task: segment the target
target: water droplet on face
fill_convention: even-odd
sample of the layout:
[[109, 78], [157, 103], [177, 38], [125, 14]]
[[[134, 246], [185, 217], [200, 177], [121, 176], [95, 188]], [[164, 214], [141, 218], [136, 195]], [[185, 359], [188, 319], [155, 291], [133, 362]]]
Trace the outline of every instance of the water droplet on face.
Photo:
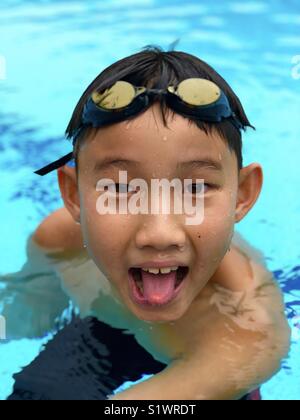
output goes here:
[[162, 140], [165, 142], [168, 141], [168, 137], [166, 136], [164, 136]]
[[221, 162], [222, 158], [222, 155], [220, 153], [219, 155], [219, 159]]

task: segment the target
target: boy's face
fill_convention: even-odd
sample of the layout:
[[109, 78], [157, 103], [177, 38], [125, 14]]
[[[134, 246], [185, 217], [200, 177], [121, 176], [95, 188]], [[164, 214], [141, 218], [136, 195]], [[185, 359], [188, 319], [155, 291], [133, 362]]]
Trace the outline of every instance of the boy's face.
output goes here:
[[[236, 157], [217, 134], [207, 135], [178, 114], [168, 121], [169, 129], [164, 127], [158, 104], [154, 106], [130, 122], [123, 122], [99, 130], [83, 144], [79, 157], [79, 175], [78, 186], [82, 231], [90, 254], [99, 268], [108, 278], [124, 303], [138, 318], [151, 322], [160, 321], [173, 321], [182, 317], [214, 274], [228, 250], [230, 245], [236, 220], [236, 210], [239, 178]], [[190, 226], [186, 224], [186, 216], [173, 214], [121, 215], [99, 215], [95, 206], [100, 193], [95, 190], [99, 179], [108, 178], [119, 183], [119, 171], [128, 171], [128, 181], [137, 178], [145, 180], [150, 187], [152, 179], [192, 179], [194, 183], [198, 179], [204, 179], [206, 184], [204, 203], [204, 220], [201, 225]], [[140, 266], [145, 263], [148, 268], [156, 267], [155, 263], [165, 263], [169, 266], [188, 266], [188, 273], [180, 285], [180, 291], [178, 295], [169, 276], [154, 279], [155, 274], [145, 274], [145, 294], [150, 299], [136, 300], [130, 269]], [[209, 159], [221, 165], [220, 169], [208, 164], [203, 166], [187, 163], [194, 161], [205, 161]], [[114, 162], [96, 170], [94, 166], [108, 157]], [[153, 304], [156, 289], [158, 297], [157, 303]], [[162, 295], [168, 295], [167, 303], [160, 303], [166, 300]], [[165, 282], [164, 286], [156, 282]]]

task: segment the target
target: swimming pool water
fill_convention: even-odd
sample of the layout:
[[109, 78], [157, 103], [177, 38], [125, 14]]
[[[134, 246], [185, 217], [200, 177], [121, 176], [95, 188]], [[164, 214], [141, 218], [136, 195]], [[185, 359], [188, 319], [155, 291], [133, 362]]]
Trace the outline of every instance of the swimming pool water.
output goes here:
[[[264, 169], [264, 188], [259, 202], [238, 228], [247, 239], [266, 254], [269, 267], [274, 272], [284, 291], [288, 318], [293, 331], [293, 342], [289, 358], [285, 362], [280, 373], [262, 387], [263, 399], [300, 399], [300, 204], [298, 183], [300, 178], [299, 152], [300, 126], [300, 69], [298, 74], [295, 64], [300, 61], [300, 4], [298, 0], [279, 0], [203, 2], [188, 0], [183, 4], [178, 0], [110, 0], [106, 1], [2, 0], [0, 6], [0, 169], [1, 182], [0, 203], [1, 236], [0, 251], [0, 275], [18, 271], [24, 262], [26, 239], [43, 217], [62, 205], [54, 173], [42, 179], [34, 175], [32, 171], [70, 151], [70, 145], [63, 138], [63, 134], [77, 100], [90, 81], [112, 62], [141, 50], [145, 45], [156, 44], [166, 48], [179, 37], [180, 42], [176, 49], [195, 54], [211, 64], [227, 79], [239, 96], [256, 131], [247, 133], [244, 138], [244, 153], [245, 165], [255, 161], [260, 162]], [[0, 399], [5, 399], [13, 385], [12, 375], [30, 362], [38, 353], [43, 340], [23, 340], [0, 345]]]

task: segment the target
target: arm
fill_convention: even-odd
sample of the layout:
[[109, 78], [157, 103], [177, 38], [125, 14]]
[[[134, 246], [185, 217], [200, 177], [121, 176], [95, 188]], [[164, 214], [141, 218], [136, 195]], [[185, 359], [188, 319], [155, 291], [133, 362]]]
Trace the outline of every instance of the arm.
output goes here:
[[44, 250], [52, 253], [57, 252], [77, 252], [84, 249], [81, 227], [75, 223], [70, 214], [66, 208], [61, 208], [53, 213], [42, 222], [33, 235], [33, 239], [36, 244]]
[[[269, 379], [280, 370], [282, 359], [288, 354], [290, 343], [290, 329], [284, 314], [284, 306], [281, 292], [271, 275], [261, 268], [257, 273], [258, 277], [256, 286], [243, 291], [232, 291], [216, 285], [210, 290], [203, 294], [202, 303], [188, 326], [190, 330], [189, 335], [193, 337], [183, 358], [172, 363], [164, 371], [144, 382], [116, 395], [111, 399], [120, 399], [195, 400], [199, 399], [220, 400], [232, 400], [239, 399]], [[230, 257], [233, 263], [237, 263], [238, 254], [232, 253]], [[246, 279], [242, 276], [246, 284], [251, 284], [251, 279]], [[229, 273], [227, 260], [225, 274]], [[193, 324], [198, 326], [191, 328]]]
[[68, 258], [73, 254], [83, 249], [80, 227], [73, 222], [66, 209], [60, 209], [45, 219], [33, 234], [28, 238], [26, 251], [27, 260], [23, 267], [18, 272], [4, 275], [0, 277], [0, 313], [5, 317], [7, 324], [7, 340], [40, 337], [54, 328], [56, 319], [69, 304], [69, 298], [62, 288], [61, 281], [57, 274], [56, 267], [51, 257], [58, 255], [61, 259]]
[[68, 298], [62, 289], [60, 280], [54, 271], [49, 260], [41, 250], [33, 241], [31, 236], [28, 237], [26, 248], [26, 262], [19, 271], [0, 276], [0, 312], [6, 319], [7, 340], [41, 337], [54, 328], [56, 319], [68, 306], [69, 302]]
[[[278, 325], [269, 325], [266, 332], [248, 331], [240, 328], [229, 319], [220, 318], [215, 320], [213, 329], [202, 331], [202, 348], [192, 352], [184, 358], [173, 363], [163, 371], [148, 380], [112, 397], [112, 399], [131, 400], [234, 400], [242, 398], [247, 393], [272, 377], [280, 368], [282, 359], [286, 356], [289, 345], [289, 334], [287, 326], [283, 319]], [[283, 328], [285, 332], [283, 335], [277, 333], [277, 328]]]

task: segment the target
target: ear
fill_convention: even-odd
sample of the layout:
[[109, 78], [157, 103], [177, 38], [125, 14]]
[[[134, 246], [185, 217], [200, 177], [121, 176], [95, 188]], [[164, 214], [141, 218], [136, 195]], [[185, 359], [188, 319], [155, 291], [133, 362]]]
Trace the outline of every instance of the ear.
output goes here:
[[65, 206], [73, 218], [76, 223], [80, 222], [80, 199], [79, 194], [78, 181], [75, 168], [65, 166], [57, 170], [59, 187], [60, 189], [62, 198], [64, 202]]
[[238, 223], [245, 217], [255, 204], [259, 197], [262, 189], [263, 183], [263, 171], [261, 165], [254, 163], [240, 170], [239, 181], [238, 196], [237, 200], [236, 211], [236, 223]]

